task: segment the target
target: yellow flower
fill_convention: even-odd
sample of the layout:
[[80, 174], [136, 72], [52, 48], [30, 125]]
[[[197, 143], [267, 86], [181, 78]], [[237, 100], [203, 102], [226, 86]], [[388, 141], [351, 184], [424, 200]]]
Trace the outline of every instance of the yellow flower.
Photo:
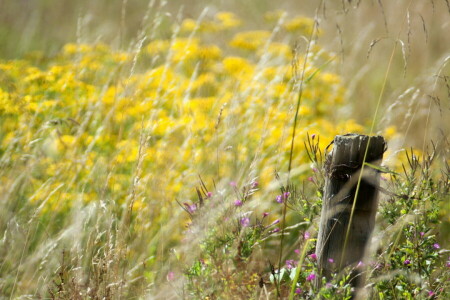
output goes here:
[[253, 72], [254, 66], [244, 59], [245, 58], [231, 56], [230, 57], [226, 57], [223, 61], [223, 65], [226, 72], [227, 73], [233, 75], [239, 75], [241, 74], [248, 75]]
[[230, 12], [220, 12], [215, 15], [215, 18], [220, 21], [220, 26], [225, 29], [235, 28], [236, 27], [240, 26], [242, 22], [241, 21], [236, 15]]
[[259, 30], [255, 31], [249, 31], [237, 33], [230, 42], [230, 46], [242, 49], [252, 51], [257, 50], [265, 45], [271, 35], [270, 31]]
[[310, 35], [313, 29], [314, 25], [314, 20], [309, 18], [299, 16], [292, 19], [286, 22], [283, 26], [287, 31], [292, 32], [299, 32], [306, 35]]

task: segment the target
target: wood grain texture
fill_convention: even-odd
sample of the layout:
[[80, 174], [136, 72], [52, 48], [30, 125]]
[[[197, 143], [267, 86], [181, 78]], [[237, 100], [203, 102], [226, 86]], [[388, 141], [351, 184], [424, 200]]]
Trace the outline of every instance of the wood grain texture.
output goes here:
[[[356, 188], [367, 146], [369, 147], [367, 151], [366, 162], [376, 165], [380, 165], [386, 146], [384, 138], [380, 136], [371, 137], [363, 135], [348, 134], [335, 137], [333, 149], [327, 156], [325, 167], [326, 176], [321, 217], [316, 251], [318, 258], [318, 266], [322, 276], [330, 278], [332, 272], [340, 272], [347, 267], [355, 266], [363, 258], [365, 250], [374, 226], [376, 212], [378, 204], [378, 188], [380, 175], [378, 171], [366, 165], [363, 174], [358, 194], [355, 198]], [[356, 269], [351, 273], [357, 277], [351, 282], [355, 286], [360, 285], [362, 278]], [[349, 224], [354, 198], [356, 201], [351, 224]], [[347, 242], [344, 252], [345, 240], [348, 226], [350, 226]]]

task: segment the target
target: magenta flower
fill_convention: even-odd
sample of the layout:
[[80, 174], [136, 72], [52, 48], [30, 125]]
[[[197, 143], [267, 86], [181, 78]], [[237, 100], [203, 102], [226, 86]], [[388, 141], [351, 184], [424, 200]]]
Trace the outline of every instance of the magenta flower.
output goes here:
[[308, 176], [308, 181], [313, 182], [314, 182], [314, 179], [311, 175], [309, 178]]
[[272, 230], [272, 233], [276, 233], [280, 231], [280, 228], [276, 228]]
[[237, 183], [235, 181], [231, 181], [229, 184], [231, 185], [229, 186], [236, 187], [237, 187]]
[[281, 195], [277, 195], [275, 200], [276, 200], [277, 203], [283, 203], [283, 199]]
[[309, 258], [312, 260], [317, 260], [317, 256], [316, 253], [313, 253], [309, 255]]
[[300, 254], [300, 249], [296, 249], [295, 248], [294, 253], [299, 254]]
[[356, 267], [359, 268], [359, 267], [363, 267], [364, 265], [365, 264], [361, 261], [359, 261]]
[[426, 234], [423, 232], [421, 232], [419, 233], [421, 237], [422, 237]]
[[213, 193], [211, 192], [207, 192], [207, 196], [206, 194], [207, 198], [211, 198], [213, 195]]
[[302, 292], [303, 291], [299, 288], [296, 288], [295, 293], [297, 294], [301, 294]]
[[305, 240], [310, 238], [310, 233], [309, 232], [305, 232], [304, 234], [304, 238]]
[[263, 218], [267, 217], [269, 214], [268, 212], [264, 212], [263, 214]]
[[283, 198], [285, 199], [288, 199], [291, 194], [290, 192], [286, 192], [283, 194]]
[[243, 202], [239, 199], [238, 199], [234, 201], [234, 205], [237, 207], [238, 207], [242, 206]]
[[247, 217], [243, 217], [242, 219], [241, 217], [240, 224], [244, 227], [248, 227], [250, 223], [250, 219]]
[[312, 169], [314, 173], [317, 173], [319, 170], [317, 168], [313, 167]]
[[254, 188], [258, 187], [259, 183], [256, 181], [255, 181], [251, 183], [252, 188]]
[[407, 258], [404, 262], [403, 261], [404, 265], [408, 265], [412, 262], [408, 259]]
[[317, 276], [313, 273], [312, 273], [310, 274], [306, 277], [307, 282], [308, 281], [311, 281], [315, 279], [316, 277]]
[[437, 243], [436, 242], [433, 246], [433, 248], [438, 249], [440, 249], [440, 245]]
[[334, 259], [333, 258], [329, 258], [328, 261], [330, 263], [334, 263]]
[[428, 297], [432, 297], [436, 295], [435, 294], [431, 289], [428, 293]]

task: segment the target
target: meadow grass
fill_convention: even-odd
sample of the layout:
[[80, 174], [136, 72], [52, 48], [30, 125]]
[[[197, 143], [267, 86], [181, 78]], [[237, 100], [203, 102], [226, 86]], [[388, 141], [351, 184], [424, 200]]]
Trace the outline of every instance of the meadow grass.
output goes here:
[[[389, 149], [385, 156], [376, 226], [367, 254], [357, 267], [365, 271], [366, 284], [361, 297], [373, 299], [446, 299], [450, 297], [450, 228], [448, 112], [449, 37], [443, 33], [449, 26], [448, 1], [382, 3], [355, 1], [334, 4], [305, 2], [303, 8], [291, 3], [283, 4], [288, 11], [272, 10], [268, 0], [247, 5], [214, 1], [200, 12], [201, 2], [183, 11], [176, 4], [157, 1], [141, 2], [132, 0], [75, 4], [64, 23], [56, 1], [41, 1], [29, 22], [21, 13], [21, 3], [7, 3], [9, 10], [0, 13], [9, 31], [1, 37], [10, 43], [18, 36], [17, 29], [25, 23], [31, 33], [21, 32], [21, 43], [2, 48], [4, 59], [0, 60], [0, 229], [0, 296], [6, 299], [157, 299], [162, 298], [177, 299], [350, 299], [352, 291], [348, 274], [335, 272], [331, 281], [324, 280], [320, 289], [314, 284], [318, 279], [315, 247], [325, 176], [322, 165], [334, 135], [349, 133], [382, 134], [388, 141]], [[61, 33], [36, 20], [45, 13], [73, 33], [52, 44], [38, 42], [40, 26], [53, 38]], [[8, 18], [8, 12], [18, 16], [15, 21]]]

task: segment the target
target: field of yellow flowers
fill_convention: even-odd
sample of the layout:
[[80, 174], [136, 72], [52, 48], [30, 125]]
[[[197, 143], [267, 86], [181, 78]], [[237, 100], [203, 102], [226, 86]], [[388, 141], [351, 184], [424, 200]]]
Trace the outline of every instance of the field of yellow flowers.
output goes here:
[[[20, 59], [0, 60], [0, 260], [0, 299], [98, 299], [141, 298], [145, 296], [200, 299], [260, 297], [261, 281], [270, 281], [266, 255], [273, 257], [272, 263], [277, 263], [280, 225], [303, 229], [306, 241], [317, 224], [323, 178], [321, 167], [323, 152], [335, 135], [346, 133], [382, 134], [388, 140], [400, 137], [396, 125], [374, 127], [371, 119], [361, 121], [349, 107], [346, 86], [338, 73], [340, 54], [323, 49], [317, 41], [324, 33], [315, 19], [272, 10], [264, 15], [264, 26], [249, 29], [244, 20], [233, 12], [218, 12], [172, 22], [169, 36], [141, 36], [127, 51], [102, 43], [68, 43], [54, 56], [32, 53]], [[297, 253], [298, 236], [286, 236], [287, 253]], [[287, 176], [299, 184], [296, 192], [283, 192]], [[283, 294], [282, 290], [264, 287], [266, 297]], [[233, 243], [240, 238], [238, 262]], [[390, 167], [401, 171], [401, 162], [395, 160]], [[283, 202], [289, 202], [290, 211], [283, 213]], [[433, 234], [428, 243], [436, 244], [440, 240]], [[438, 264], [439, 257], [429, 258], [431, 265]], [[434, 199], [439, 207], [443, 198]], [[307, 298], [299, 287], [295, 291]], [[295, 121], [296, 134], [291, 135]]]

